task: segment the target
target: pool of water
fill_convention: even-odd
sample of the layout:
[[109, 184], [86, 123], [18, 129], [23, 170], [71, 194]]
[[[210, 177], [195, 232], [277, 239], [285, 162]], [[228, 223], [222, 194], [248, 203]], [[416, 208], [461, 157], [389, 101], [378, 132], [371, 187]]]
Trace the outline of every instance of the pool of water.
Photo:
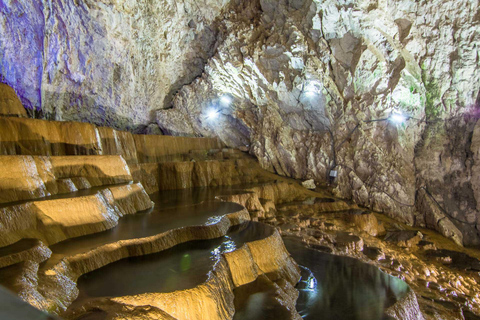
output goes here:
[[407, 293], [409, 289], [407, 284], [400, 279], [388, 275], [382, 272], [377, 268], [352, 258], [337, 256], [325, 253], [309, 248], [297, 238], [289, 237], [284, 237], [285, 246], [292, 256], [302, 268], [302, 281], [296, 286], [300, 293], [297, 302], [297, 310], [304, 319], [341, 320], [378, 320], [389, 319], [384, 313], [386, 308], [392, 305]]
[[[390, 319], [384, 313], [386, 308], [392, 305], [407, 293], [409, 289], [406, 283], [399, 279], [389, 276], [375, 267], [351, 258], [331, 255], [309, 248], [297, 238], [285, 237], [284, 241], [287, 249], [301, 267], [302, 279], [298, 285], [299, 295], [297, 302], [297, 310], [304, 319], [347, 320], [383, 320]], [[188, 242], [158, 253], [139, 257], [134, 257], [121, 260], [89, 273], [81, 277], [78, 282], [80, 295], [73, 305], [77, 307], [92, 298], [125, 296], [151, 292], [170, 292], [194, 287], [206, 281], [209, 273], [222, 253], [234, 250], [247, 242], [262, 239], [272, 234], [274, 228], [261, 223], [249, 222], [232, 228], [226, 236], [217, 239]], [[267, 283], [258, 282], [236, 289], [236, 310], [235, 320], [275, 319], [274, 320], [290, 319], [290, 312], [276, 299], [275, 290]]]
[[133, 215], [128, 215], [120, 219], [117, 226], [109, 230], [98, 233], [70, 239], [63, 241], [50, 247], [53, 253], [45, 267], [50, 267], [62, 258], [66, 256], [84, 252], [107, 243], [111, 243], [122, 240], [146, 237], [154, 235], [170, 230], [186, 226], [199, 225], [205, 224], [212, 216], [220, 216], [238, 211], [244, 208], [238, 204], [211, 200], [202, 201], [208, 199], [208, 195], [200, 192], [192, 194], [193, 191], [183, 192], [179, 190], [167, 192], [157, 193], [149, 196], [155, 203], [155, 207], [151, 210]]
[[103, 297], [113, 297], [131, 295], [152, 292], [171, 292], [177, 290], [192, 288], [206, 281], [209, 273], [222, 253], [232, 251], [240, 247], [246, 242], [262, 239], [273, 233], [273, 228], [265, 224], [254, 222], [249, 222], [231, 228], [226, 236], [211, 240], [193, 241], [178, 245], [170, 249], [157, 253], [143, 256], [124, 259], [113, 263], [84, 275], [77, 281], [80, 294], [75, 304], [90, 298]]

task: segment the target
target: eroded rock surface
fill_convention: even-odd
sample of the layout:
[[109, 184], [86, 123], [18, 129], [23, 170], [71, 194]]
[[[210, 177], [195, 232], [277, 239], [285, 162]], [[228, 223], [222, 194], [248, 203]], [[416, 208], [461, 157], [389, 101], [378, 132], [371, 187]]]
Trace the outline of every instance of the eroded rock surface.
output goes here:
[[[456, 320], [477, 319], [480, 310], [478, 269], [480, 265], [480, 256], [477, 250], [466, 249], [430, 230], [408, 227], [384, 216], [372, 213], [365, 213], [361, 215], [374, 215], [376, 219], [370, 221], [368, 229], [359, 224], [353, 223], [343, 211], [332, 213], [312, 204], [310, 208], [304, 203], [297, 203], [297, 208], [293, 203], [277, 211], [276, 220], [273, 224], [281, 228], [283, 236], [293, 235], [300, 238], [311, 248], [319, 251], [354, 257], [374, 265], [393, 276], [401, 278], [410, 285], [412, 291], [387, 310], [385, 314], [396, 319], [441, 319]], [[378, 236], [369, 232], [375, 223], [377, 227], [373, 229], [382, 230]], [[310, 221], [306, 225], [303, 221]]]
[[23, 103], [31, 112], [35, 111], [51, 119], [85, 121], [122, 129], [126, 128], [144, 130], [152, 120], [151, 114], [153, 110], [169, 103], [173, 93], [183, 84], [201, 74], [205, 61], [214, 53], [217, 31], [214, 21], [228, 1], [208, 1], [199, 6], [196, 2], [158, 1], [89, 1], [59, 0], [47, 4], [24, 1], [12, 3], [2, 0], [2, 14], [5, 18], [0, 25], [0, 48], [3, 53], [0, 62], [1, 76], [19, 92]]
[[[478, 145], [472, 137], [478, 117], [480, 74], [478, 67], [478, 0], [420, 2], [403, 0], [392, 3], [368, 0], [354, 1], [272, 1], [268, 0], [183, 2], [91, 1], [57, 0], [47, 5], [25, 1], [1, 2], [5, 18], [0, 25], [0, 72], [2, 80], [13, 87], [32, 116], [61, 120], [75, 120], [143, 132], [218, 137], [230, 147], [242, 147], [258, 158], [262, 166], [283, 175], [326, 183], [333, 168], [337, 173], [336, 194], [378, 211], [382, 211], [402, 222], [433, 228], [459, 243], [475, 245], [480, 243], [478, 221]], [[401, 110], [409, 119], [404, 125], [385, 121], [394, 108]], [[418, 194], [424, 188], [434, 197], [428, 205]]]
[[[182, 89], [174, 100], [174, 109], [157, 111], [157, 122], [162, 129], [174, 134], [199, 134], [219, 137], [230, 146], [247, 145], [263, 166], [283, 175], [299, 178], [313, 178], [319, 182], [326, 182], [331, 168], [338, 171], [336, 194], [378, 211], [384, 212], [404, 223], [424, 225], [429, 209], [418, 204], [416, 189], [426, 184], [438, 194], [437, 201], [441, 203], [443, 197], [448, 214], [442, 226], [438, 226], [439, 219], [427, 224], [460, 243], [475, 244], [479, 241], [473, 191], [477, 189], [470, 168], [475, 166], [466, 141], [462, 140], [464, 126], [456, 125], [463, 113], [472, 114], [480, 84], [474, 49], [478, 42], [476, 10], [479, 1], [457, 1], [421, 3], [402, 1], [391, 4], [366, 1], [344, 4], [333, 1], [308, 1], [292, 2], [251, 1], [234, 4], [223, 23], [227, 31], [215, 55], [210, 59], [202, 77]], [[395, 107], [411, 118], [405, 124], [396, 125], [385, 120]], [[459, 136], [459, 141], [448, 142], [448, 135], [428, 136], [447, 118], [446, 132], [450, 131]], [[440, 161], [432, 157], [431, 140], [440, 146], [451, 144], [455, 146], [445, 150]], [[207, 117], [212, 104], [220, 116], [213, 121]], [[435, 190], [438, 179], [446, 182], [444, 187]], [[226, 104], [222, 98], [226, 94], [233, 101]], [[472, 127], [478, 118], [475, 114], [470, 121]], [[437, 179], [437, 171], [444, 171]], [[447, 182], [456, 179], [453, 185]]]

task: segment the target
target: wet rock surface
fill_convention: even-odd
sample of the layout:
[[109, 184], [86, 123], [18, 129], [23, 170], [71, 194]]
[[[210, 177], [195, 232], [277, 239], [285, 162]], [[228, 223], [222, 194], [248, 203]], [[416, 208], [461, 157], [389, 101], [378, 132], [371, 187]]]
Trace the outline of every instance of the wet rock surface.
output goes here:
[[[81, 277], [78, 282], [80, 294], [74, 304], [80, 304], [89, 298], [98, 297], [116, 297], [146, 293], [165, 292], [170, 292], [192, 288], [206, 281], [210, 272], [221, 255], [226, 252], [232, 252], [242, 247], [245, 243], [263, 239], [273, 234], [274, 230], [270, 226], [252, 223], [236, 226], [231, 228], [225, 236], [211, 240], [196, 241], [182, 244], [155, 254], [121, 260], [98, 270], [89, 273]], [[128, 283], [122, 282], [125, 277], [129, 279]]]
[[[281, 229], [284, 236], [294, 236], [314, 250], [352, 257], [374, 265], [390, 275], [402, 279], [412, 288], [412, 292], [386, 311], [385, 319], [447, 319], [464, 320], [470, 317], [477, 318], [480, 313], [479, 286], [478, 263], [480, 256], [477, 250], [463, 248], [434, 232], [424, 229], [410, 228], [384, 216], [371, 212], [367, 213], [375, 216], [376, 222], [384, 232], [374, 237], [359, 225], [351, 224], [342, 211], [334, 213], [328, 210], [323, 212], [321, 207], [316, 206], [314, 201], [309, 201], [312, 207], [308, 208], [305, 201], [285, 206], [285, 210], [278, 210], [275, 225]], [[350, 210], [358, 213], [363, 211], [357, 208]], [[309, 225], [301, 224], [305, 219], [309, 221]]]
[[[479, 245], [479, 131], [478, 113], [480, 78], [478, 67], [478, 0], [419, 1], [403, 0], [392, 3], [367, 0], [344, 2], [336, 0], [321, 1], [209, 0], [199, 5], [194, 1], [94, 1], [56, 0], [49, 5], [23, 0], [2, 4], [4, 18], [0, 24], [0, 79], [12, 87], [21, 99], [13, 98], [12, 90], [2, 89], [6, 98], [0, 102], [0, 115], [26, 116], [19, 104], [20, 100], [32, 117], [85, 122], [143, 133], [217, 137], [230, 147], [240, 147], [257, 157], [263, 167], [282, 175], [323, 184], [332, 182], [337, 196], [350, 199], [372, 210], [383, 212], [406, 224], [432, 228], [460, 244]], [[99, 145], [91, 144], [96, 129], [91, 125], [72, 125], [63, 136], [75, 136], [81, 131], [85, 144], [73, 151], [100, 155]], [[15, 148], [72, 148], [63, 141], [57, 142], [49, 136], [53, 146], [40, 146], [27, 140], [7, 139], [9, 152], [16, 152]], [[134, 142], [145, 145], [142, 163], [162, 155], [148, 154], [151, 138], [136, 137]], [[386, 121], [395, 108], [404, 113], [408, 121], [400, 125]], [[32, 129], [19, 119], [15, 124], [2, 122], [0, 129], [16, 128], [15, 132]], [[127, 162], [135, 159], [119, 144], [112, 148], [124, 153]], [[115, 133], [97, 130], [103, 138], [110, 139]], [[31, 140], [40, 140], [36, 132], [30, 132]], [[119, 133], [125, 139], [133, 138]]]

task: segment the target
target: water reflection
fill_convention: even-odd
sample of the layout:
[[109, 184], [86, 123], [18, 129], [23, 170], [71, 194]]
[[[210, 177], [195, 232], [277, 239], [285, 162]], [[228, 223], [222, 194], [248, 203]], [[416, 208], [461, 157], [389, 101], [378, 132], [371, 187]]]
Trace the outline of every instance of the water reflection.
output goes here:
[[50, 264], [53, 264], [65, 255], [71, 255], [86, 251], [104, 244], [126, 239], [146, 237], [161, 233], [169, 230], [186, 226], [199, 225], [207, 223], [213, 223], [212, 216], [220, 217], [226, 214], [238, 211], [244, 209], [240, 205], [233, 203], [214, 201], [205, 201], [205, 196], [202, 190], [191, 191], [175, 190], [167, 192], [157, 193], [150, 196], [155, 203], [155, 207], [147, 212], [139, 213], [132, 215], [128, 215], [119, 220], [118, 225], [110, 230], [77, 238], [70, 239], [51, 246], [52, 251], [57, 255], [55, 259], [51, 259]]
[[209, 240], [193, 241], [178, 245], [170, 249], [154, 254], [124, 259], [113, 263], [80, 277], [78, 284], [80, 294], [75, 304], [92, 297], [108, 297], [132, 295], [150, 292], [170, 292], [194, 287], [207, 280], [208, 274], [222, 253], [232, 251], [241, 246], [246, 242], [262, 239], [274, 232], [270, 226], [255, 222], [248, 222], [241, 225], [232, 227], [227, 235], [220, 238]]
[[306, 267], [302, 269], [302, 281], [298, 286], [300, 294], [297, 303], [297, 310], [304, 319], [380, 320], [387, 319], [384, 313], [385, 309], [407, 293], [409, 289], [406, 283], [400, 279], [389, 276], [375, 267], [351, 258], [336, 256], [324, 253], [308, 248], [299, 239], [287, 237], [283, 240], [292, 257], [301, 265]]

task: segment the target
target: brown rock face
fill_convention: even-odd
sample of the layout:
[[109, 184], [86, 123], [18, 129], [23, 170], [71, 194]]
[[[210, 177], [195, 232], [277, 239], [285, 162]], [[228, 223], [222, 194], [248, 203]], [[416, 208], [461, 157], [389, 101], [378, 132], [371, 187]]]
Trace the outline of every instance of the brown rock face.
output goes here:
[[38, 155], [53, 156], [76, 155], [121, 155], [130, 164], [188, 159], [202, 154], [207, 155], [211, 150], [220, 149], [224, 146], [218, 139], [189, 138], [185, 137], [177, 138], [159, 135], [135, 135], [130, 132], [120, 131], [105, 127], [98, 127], [89, 123], [49, 121], [8, 117], [0, 117], [0, 155]]
[[393, 232], [387, 232], [386, 236], [385, 237], [385, 241], [392, 242], [401, 247], [411, 248], [417, 246], [419, 242], [423, 239], [423, 235], [420, 232], [416, 231], [397, 231]]
[[0, 116], [8, 116], [27, 117], [26, 111], [18, 97], [13, 89], [9, 86], [0, 82]]
[[480, 218], [479, 214], [480, 188], [480, 158], [479, 154], [480, 146], [480, 123], [475, 110], [471, 110], [465, 116], [436, 123], [429, 124], [423, 134], [423, 139], [417, 148], [415, 162], [417, 169], [417, 185], [418, 189], [416, 209], [423, 214], [417, 222], [434, 229], [461, 244], [474, 245], [480, 244]]

